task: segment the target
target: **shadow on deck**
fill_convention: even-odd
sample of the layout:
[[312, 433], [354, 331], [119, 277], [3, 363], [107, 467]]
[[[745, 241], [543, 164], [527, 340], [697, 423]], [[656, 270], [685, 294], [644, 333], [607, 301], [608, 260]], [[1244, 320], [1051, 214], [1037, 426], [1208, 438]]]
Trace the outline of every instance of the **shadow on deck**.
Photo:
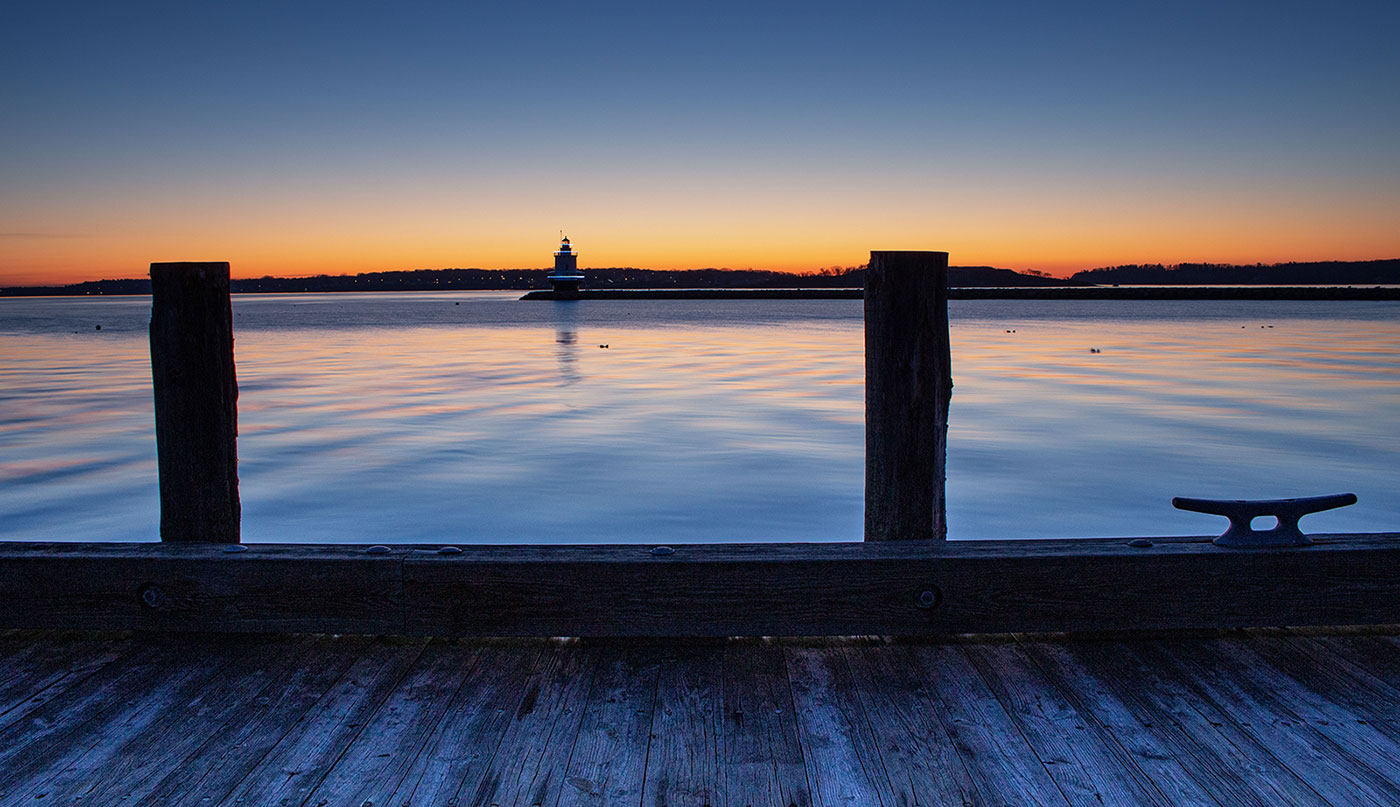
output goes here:
[[603, 804], [743, 807], [747, 805], [1080, 804], [1324, 805], [1400, 803], [1400, 641], [1395, 628], [1355, 630], [1269, 630], [1083, 637], [1007, 636], [907, 642], [872, 639], [668, 641], [368, 639], [355, 637], [65, 634], [21, 632], [0, 635], [0, 804], [116, 805], [544, 805]]

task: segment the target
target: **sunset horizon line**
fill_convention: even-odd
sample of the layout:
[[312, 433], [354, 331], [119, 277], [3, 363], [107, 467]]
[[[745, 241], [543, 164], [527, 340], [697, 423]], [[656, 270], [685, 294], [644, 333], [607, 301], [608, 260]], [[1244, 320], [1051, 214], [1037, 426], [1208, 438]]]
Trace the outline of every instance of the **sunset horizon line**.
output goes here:
[[[1036, 267], [995, 262], [952, 262], [950, 256], [950, 268], [987, 268], [1012, 271], [1024, 275], [1068, 279], [1081, 272], [1131, 266], [1175, 268], [1184, 266], [1229, 267], [1270, 267], [1304, 264], [1352, 264], [1400, 261], [1398, 255], [1391, 257], [1359, 258], [1296, 258], [1266, 261], [1179, 260], [1141, 260], [1086, 264], [1078, 268], [1041, 269]], [[289, 280], [328, 277], [351, 277], [398, 273], [464, 271], [491, 272], [548, 272], [550, 266], [496, 265], [418, 266], [358, 270], [334, 270], [277, 272], [239, 271], [236, 262], [202, 258], [197, 260], [152, 261], [151, 263], [176, 262], [225, 262], [230, 264], [232, 280], [272, 279]], [[604, 271], [625, 269], [659, 272], [762, 272], [815, 277], [834, 271], [838, 273], [860, 269], [868, 265], [864, 262], [852, 264], [829, 264], [804, 268], [779, 266], [651, 265], [620, 263], [579, 267], [581, 271]], [[149, 270], [127, 275], [98, 276], [92, 275], [73, 279], [55, 278], [25, 278], [3, 283], [0, 288], [68, 287], [91, 283], [125, 282], [146, 279]]]

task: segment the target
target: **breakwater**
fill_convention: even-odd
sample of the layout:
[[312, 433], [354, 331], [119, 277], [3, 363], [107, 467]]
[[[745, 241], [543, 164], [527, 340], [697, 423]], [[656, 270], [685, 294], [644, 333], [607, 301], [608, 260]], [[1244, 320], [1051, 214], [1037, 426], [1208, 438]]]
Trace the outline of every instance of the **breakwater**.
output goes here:
[[[1261, 286], [1213, 287], [1209, 286], [1119, 287], [1104, 286], [1100, 287], [949, 287], [948, 299], [1003, 300], [1260, 300], [1324, 301], [1329, 300], [1400, 300], [1400, 287], [1310, 286]], [[534, 290], [522, 296], [522, 300], [590, 299], [597, 300], [731, 300], [744, 299], [765, 300], [788, 299], [862, 299], [864, 290], [857, 288], [716, 288], [712, 289], [583, 289], [565, 298], [549, 290]]]

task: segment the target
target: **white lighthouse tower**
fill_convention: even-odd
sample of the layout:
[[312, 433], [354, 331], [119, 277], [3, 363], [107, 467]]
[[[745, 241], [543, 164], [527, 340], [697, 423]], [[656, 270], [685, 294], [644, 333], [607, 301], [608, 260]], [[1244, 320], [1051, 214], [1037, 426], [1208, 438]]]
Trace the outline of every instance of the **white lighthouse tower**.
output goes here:
[[578, 296], [579, 288], [585, 277], [577, 270], [577, 254], [572, 249], [570, 242], [567, 237], [563, 237], [558, 251], [554, 252], [555, 261], [553, 273], [547, 278], [552, 285], [555, 298], [569, 298]]

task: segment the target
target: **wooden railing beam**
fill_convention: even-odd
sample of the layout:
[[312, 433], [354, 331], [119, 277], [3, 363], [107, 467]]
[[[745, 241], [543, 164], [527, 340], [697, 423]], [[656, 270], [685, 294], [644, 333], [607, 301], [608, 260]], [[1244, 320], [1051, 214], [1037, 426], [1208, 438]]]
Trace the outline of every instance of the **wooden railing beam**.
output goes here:
[[436, 546], [391, 546], [387, 552], [354, 545], [251, 544], [243, 551], [198, 544], [79, 544], [0, 542], [0, 629], [23, 628], [411, 634], [450, 636], [551, 636], [908, 635], [973, 632], [1074, 631], [1400, 623], [1400, 534], [1314, 535], [1312, 546], [1238, 551], [1213, 545], [1210, 538], [999, 541], [910, 541], [815, 544], [679, 545], [671, 555], [653, 555], [647, 546], [469, 546], [445, 554]]

